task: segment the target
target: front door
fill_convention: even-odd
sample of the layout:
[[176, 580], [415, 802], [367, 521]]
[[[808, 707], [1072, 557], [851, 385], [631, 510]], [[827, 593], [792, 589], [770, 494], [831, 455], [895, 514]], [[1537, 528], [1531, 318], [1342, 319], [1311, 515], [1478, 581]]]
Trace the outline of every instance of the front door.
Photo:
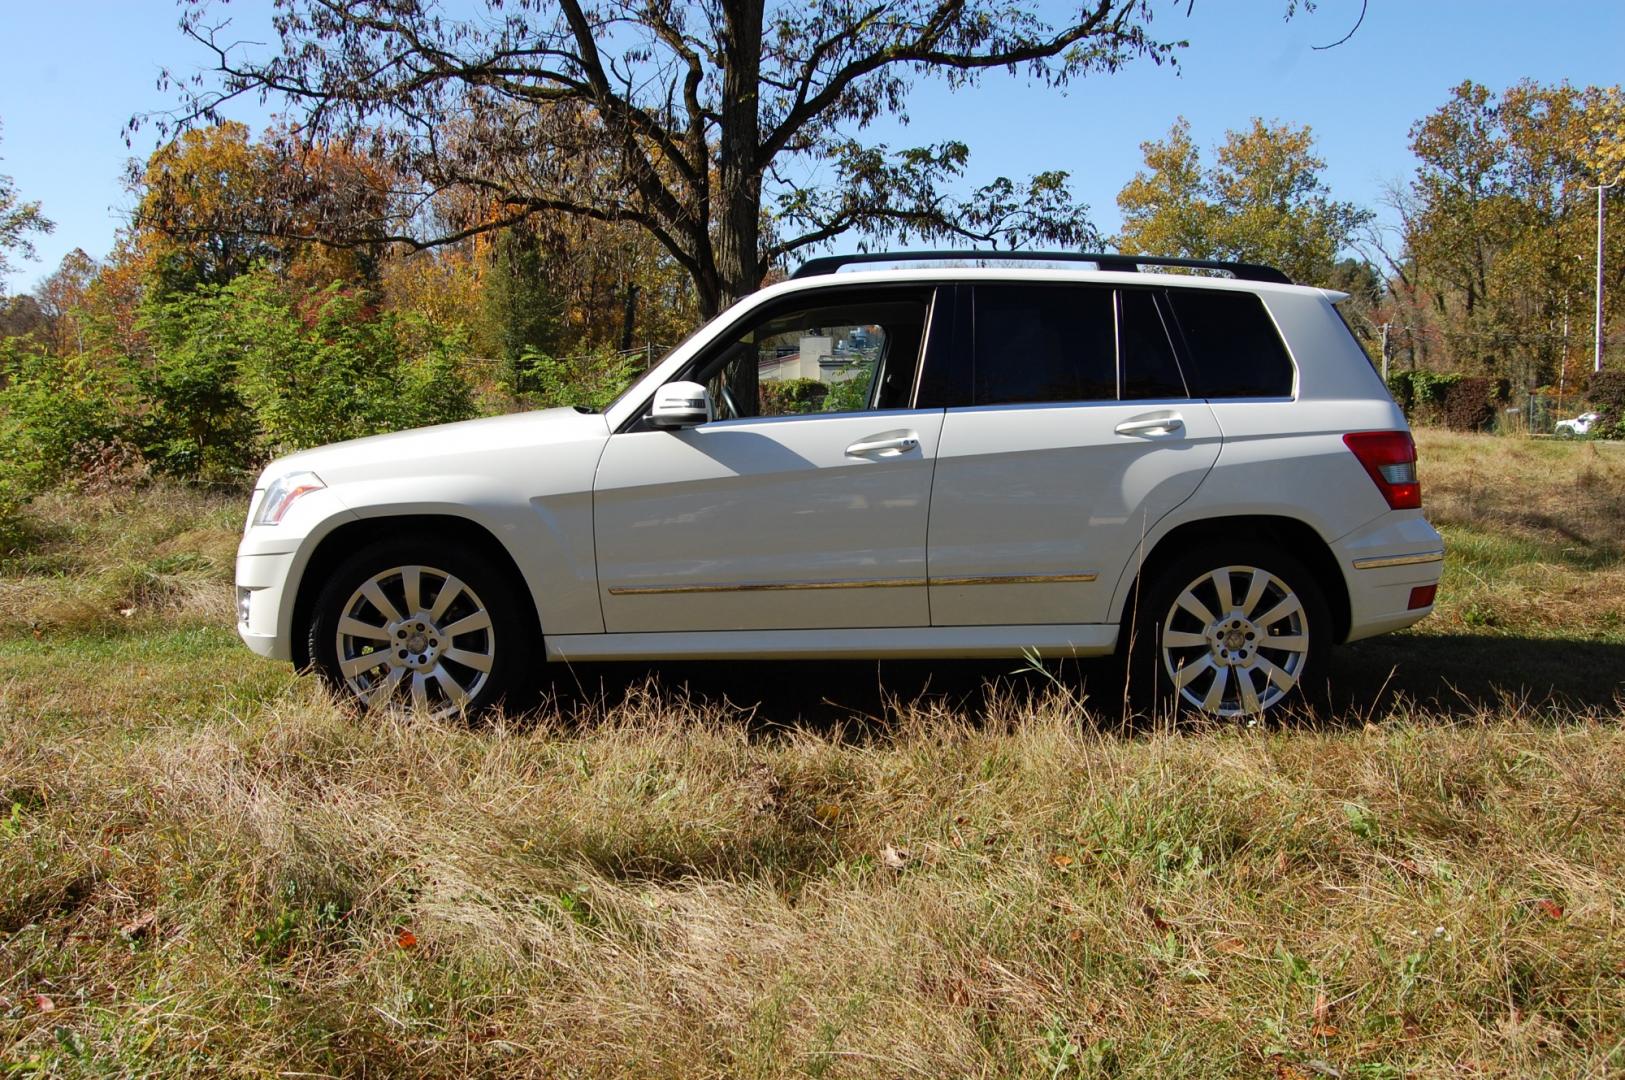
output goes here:
[[803, 629], [930, 625], [926, 583], [926, 533], [935, 460], [944, 410], [908, 408], [932, 303], [930, 291], [874, 287], [819, 291], [817, 300], [789, 298], [728, 334], [681, 377], [707, 383], [718, 403], [718, 419], [683, 431], [651, 430], [640, 423], [609, 438], [593, 489], [599, 588], [608, 632]]

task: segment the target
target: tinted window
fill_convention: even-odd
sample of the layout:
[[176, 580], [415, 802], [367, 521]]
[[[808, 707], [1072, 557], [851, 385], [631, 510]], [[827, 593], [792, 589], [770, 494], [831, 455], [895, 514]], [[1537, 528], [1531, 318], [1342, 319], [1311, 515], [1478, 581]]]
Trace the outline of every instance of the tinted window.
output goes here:
[[1148, 290], [1122, 290], [1119, 334], [1122, 368], [1122, 395], [1123, 399], [1182, 398], [1187, 396], [1186, 388], [1154, 294]]
[[1244, 397], [1284, 397], [1292, 394], [1293, 368], [1279, 335], [1260, 299], [1252, 293], [1174, 288], [1167, 293], [1186, 345], [1185, 373], [1193, 396], [1211, 398]]
[[975, 294], [975, 404], [994, 404], [1113, 399], [1117, 398], [1113, 300], [1110, 289], [1019, 286], [977, 286]]
[[927, 297], [893, 293], [826, 300], [815, 306], [779, 311], [751, 325], [692, 376], [707, 384], [718, 403], [720, 418], [786, 415], [906, 407], [921, 347], [928, 306]]

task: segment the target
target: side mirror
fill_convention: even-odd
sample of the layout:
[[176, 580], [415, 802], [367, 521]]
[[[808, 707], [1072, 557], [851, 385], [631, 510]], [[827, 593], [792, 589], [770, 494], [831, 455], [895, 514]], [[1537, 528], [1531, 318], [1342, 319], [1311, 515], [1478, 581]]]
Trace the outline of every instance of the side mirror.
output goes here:
[[703, 424], [714, 418], [715, 412], [711, 395], [704, 385], [684, 380], [663, 384], [655, 393], [648, 419], [653, 426], [664, 429], [676, 429]]

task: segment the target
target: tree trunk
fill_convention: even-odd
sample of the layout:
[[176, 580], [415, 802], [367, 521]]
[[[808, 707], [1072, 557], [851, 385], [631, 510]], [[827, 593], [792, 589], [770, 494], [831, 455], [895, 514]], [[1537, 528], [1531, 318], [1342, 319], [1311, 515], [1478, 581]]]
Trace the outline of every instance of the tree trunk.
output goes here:
[[725, 62], [719, 138], [717, 179], [719, 210], [714, 241], [719, 309], [758, 289], [762, 278], [760, 250], [761, 172], [757, 158], [760, 140], [759, 85], [765, 0], [728, 0], [724, 5], [723, 49]]

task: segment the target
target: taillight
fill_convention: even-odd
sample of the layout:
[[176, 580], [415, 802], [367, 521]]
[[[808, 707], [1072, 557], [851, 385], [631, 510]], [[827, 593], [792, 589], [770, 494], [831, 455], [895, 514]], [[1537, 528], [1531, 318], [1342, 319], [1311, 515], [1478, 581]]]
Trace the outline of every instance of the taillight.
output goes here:
[[1402, 431], [1371, 431], [1345, 434], [1344, 440], [1383, 495], [1391, 509], [1418, 509], [1421, 505], [1420, 485], [1417, 478], [1415, 445], [1410, 433]]

